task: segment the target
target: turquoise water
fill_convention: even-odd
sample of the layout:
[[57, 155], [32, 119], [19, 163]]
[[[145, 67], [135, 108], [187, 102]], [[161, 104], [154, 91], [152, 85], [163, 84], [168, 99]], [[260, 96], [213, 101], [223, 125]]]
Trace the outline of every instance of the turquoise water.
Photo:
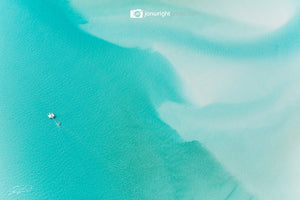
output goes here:
[[[126, 1], [117, 0], [113, 6], [109, 1], [86, 0], [70, 0], [71, 4], [85, 17], [86, 21], [79, 26], [83, 30], [107, 41], [126, 47], [148, 48], [159, 53], [171, 63], [180, 79], [180, 89], [187, 102], [176, 102], [168, 99], [156, 108], [161, 119], [175, 130], [181, 136], [184, 141], [199, 141], [209, 152], [213, 153], [220, 164], [225, 168], [250, 191], [261, 199], [272, 200], [288, 199], [289, 200], [300, 199], [299, 187], [300, 183], [299, 157], [300, 153], [299, 142], [299, 127], [300, 121], [299, 112], [300, 88], [299, 74], [299, 6], [297, 1], [270, 1], [266, 0], [260, 1], [222, 1], [218, 0], [202, 1], [176, 1], [166, 0], [140, 1], [136, 0]], [[170, 17], [148, 17], [141, 19], [129, 19], [129, 10], [138, 8], [150, 11], [168, 10], [172, 12]], [[173, 11], [184, 11], [187, 16], [173, 16]]]
[[[5, 0], [0, 2], [0, 46], [0, 199], [10, 200], [15, 199], [23, 200], [42, 199], [104, 199], [111, 200], [140, 199], [185, 200], [198, 199], [212, 200], [225, 199], [254, 199], [254, 195], [250, 193], [198, 142], [184, 142], [176, 131], [160, 120], [155, 109], [165, 101], [183, 102], [179, 88], [179, 81], [169, 62], [159, 54], [146, 50], [123, 48], [85, 33], [69, 20], [67, 13], [72, 11], [67, 5], [58, 5], [50, 1], [20, 0], [11, 1]], [[53, 120], [47, 118], [48, 112], [54, 112], [62, 126], [58, 128]]]
[[[218, 0], [202, 1], [178, 1], [164, 0], [140, 1], [134, 0], [127, 2], [119, 0], [112, 6], [106, 1], [88, 0], [84, 1], [76, 0], [70, 0], [86, 18], [88, 22], [80, 26], [83, 30], [113, 43], [128, 47], [150, 48], [162, 54], [172, 65], [180, 78], [183, 93], [188, 102], [173, 102], [169, 100], [157, 108], [162, 120], [174, 129], [186, 141], [198, 141], [210, 151], [225, 168], [249, 190], [261, 199], [272, 200], [295, 200], [300, 199], [300, 164], [299, 160], [300, 150], [299, 140], [300, 108], [299, 32], [299, 5], [297, 1], [270, 1], [266, 0], [260, 1], [222, 1]], [[187, 16], [156, 17], [139, 19], [129, 19], [129, 9], [155, 10], [184, 11]]]

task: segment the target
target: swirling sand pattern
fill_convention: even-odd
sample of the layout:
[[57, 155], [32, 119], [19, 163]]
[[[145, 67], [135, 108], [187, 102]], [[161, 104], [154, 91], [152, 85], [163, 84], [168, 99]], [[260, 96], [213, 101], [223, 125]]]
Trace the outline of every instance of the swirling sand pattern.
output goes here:
[[[256, 199], [298, 199], [297, 180], [297, 163], [294, 159], [298, 154], [295, 138], [297, 134], [298, 74], [297, 63], [298, 25], [297, 16], [281, 1], [276, 2], [282, 7], [285, 18], [266, 27], [268, 20], [255, 24], [251, 18], [241, 18], [226, 8], [223, 13], [215, 13], [211, 5], [196, 7], [191, 0], [184, 12], [197, 10], [198, 17], [134, 20], [129, 18], [129, 10], [136, 8], [161, 9], [182, 9], [181, 5], [168, 2], [135, 2], [112, 4], [105, 1], [59, 1], [17, 0], [11, 1], [5, 0], [0, 2], [0, 50], [0, 111], [0, 149], [0, 199], [7, 199], [147, 199], [177, 200], [192, 199], [216, 200], [223, 199], [241, 200]], [[60, 129], [45, 116], [50, 111], [55, 113], [62, 124]], [[26, 192], [11, 192], [16, 185], [23, 186], [30, 185], [31, 190]]]
[[[251, 191], [258, 195], [262, 199], [286, 199], [291, 200], [300, 199], [299, 186], [299, 163], [298, 159], [300, 152], [298, 145], [300, 85], [299, 78], [299, 5], [297, 1], [285, 1], [281, 0], [273, 1], [222, 1], [218, 0], [208, 1], [171, 1], [167, 0], [155, 1], [134, 1], [122, 4], [115, 4], [113, 12], [101, 2], [91, 0], [83, 2], [79, 0], [71, 0], [72, 4], [86, 17], [87, 23], [81, 25], [82, 29], [97, 36], [124, 46], [133, 47], [150, 48], [160, 53], [170, 61], [180, 78], [182, 85], [182, 90], [186, 103], [164, 102], [158, 109], [161, 118], [173, 128], [187, 141], [197, 140], [210, 150], [225, 167]], [[185, 15], [160, 18], [128, 19], [128, 10], [136, 8], [147, 10], [166, 10], [185, 13]], [[114, 34], [110, 34], [111, 30], [115, 30]], [[103, 12], [94, 12], [99, 9]]]

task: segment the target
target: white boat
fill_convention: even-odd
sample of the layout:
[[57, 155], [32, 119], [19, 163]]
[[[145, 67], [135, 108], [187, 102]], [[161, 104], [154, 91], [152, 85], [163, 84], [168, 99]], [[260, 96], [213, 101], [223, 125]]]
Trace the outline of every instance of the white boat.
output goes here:
[[54, 119], [55, 117], [56, 116], [52, 113], [49, 113], [48, 115], [49, 119]]

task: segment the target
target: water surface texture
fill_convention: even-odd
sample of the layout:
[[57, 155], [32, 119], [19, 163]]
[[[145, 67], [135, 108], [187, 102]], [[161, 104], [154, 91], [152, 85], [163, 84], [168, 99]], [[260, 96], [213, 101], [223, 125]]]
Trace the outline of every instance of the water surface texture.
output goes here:
[[[70, 200], [82, 199], [125, 200], [261, 200], [278, 199], [295, 200], [300, 198], [298, 187], [300, 174], [298, 158], [300, 150], [298, 146], [299, 114], [299, 34], [300, 27], [296, 1], [233, 2], [226, 4], [219, 1], [189, 1], [182, 3], [165, 0], [157, 1], [111, 1], [81, 0], [60, 1], [48, 0], [1, 0], [0, 7], [0, 199], [9, 200], [55, 199]], [[147, 11], [171, 11], [171, 16], [163, 17], [129, 18], [132, 9]], [[61, 123], [60, 128], [46, 116], [50, 112], [57, 114], [56, 120]]]

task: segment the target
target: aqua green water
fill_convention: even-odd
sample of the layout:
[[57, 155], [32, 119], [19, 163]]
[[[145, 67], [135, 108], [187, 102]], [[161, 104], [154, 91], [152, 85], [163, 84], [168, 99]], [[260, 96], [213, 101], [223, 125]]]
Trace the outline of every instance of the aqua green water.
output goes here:
[[[177, 133], [159, 119], [155, 107], [166, 100], [182, 101], [178, 91], [178, 81], [168, 62], [158, 54], [143, 50], [122, 48], [84, 33], [69, 21], [60, 7], [50, 1], [4, 1], [0, 2], [1, 15], [0, 20], [0, 151], [0, 199], [19, 199], [23, 200], [42, 199], [106, 199], [110, 200], [141, 199], [181, 199], [251, 199], [252, 195], [245, 191], [241, 185], [228, 174], [209, 152], [197, 142], [183, 142]], [[58, 128], [53, 120], [47, 118], [48, 112], [54, 112], [62, 126]]]

